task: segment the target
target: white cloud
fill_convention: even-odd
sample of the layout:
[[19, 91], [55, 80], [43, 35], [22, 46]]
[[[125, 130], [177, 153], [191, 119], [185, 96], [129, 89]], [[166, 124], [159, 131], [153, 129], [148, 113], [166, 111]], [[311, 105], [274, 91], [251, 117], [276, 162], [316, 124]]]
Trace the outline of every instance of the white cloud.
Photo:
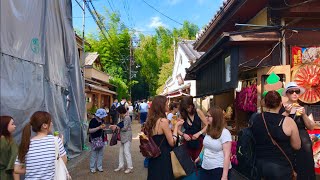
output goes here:
[[161, 26], [164, 27], [168, 27], [168, 25], [167, 25], [162, 22], [160, 17], [156, 16], [154, 17], [153, 18], [152, 16], [151, 21], [148, 26], [150, 28], [156, 28]]

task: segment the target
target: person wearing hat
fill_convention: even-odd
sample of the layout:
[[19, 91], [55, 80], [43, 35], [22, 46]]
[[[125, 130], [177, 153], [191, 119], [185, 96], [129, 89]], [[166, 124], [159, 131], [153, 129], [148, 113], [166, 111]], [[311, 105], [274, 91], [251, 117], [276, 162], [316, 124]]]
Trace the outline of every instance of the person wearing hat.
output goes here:
[[[89, 126], [89, 131], [91, 140], [97, 138], [102, 137], [103, 133], [103, 129], [106, 127], [104, 123], [103, 122], [103, 117], [104, 119], [107, 115], [107, 113], [105, 109], [99, 108], [94, 115], [95, 117], [90, 121]], [[91, 152], [90, 163], [90, 171], [91, 173], [95, 173], [97, 168], [99, 172], [103, 172], [102, 164], [104, 148], [100, 148], [102, 149], [94, 150], [92, 148]]]
[[305, 89], [299, 86], [298, 86], [296, 82], [289, 82], [286, 86], [284, 91], [283, 91], [282, 95], [288, 97], [288, 102], [283, 103], [283, 107], [281, 113], [283, 115], [291, 117], [296, 122], [301, 140], [301, 149], [296, 152], [295, 161], [296, 168], [297, 174], [297, 180], [314, 180], [316, 179], [315, 175], [313, 155], [312, 148], [312, 143], [309, 136], [307, 130], [314, 130], [315, 123], [312, 114], [307, 112], [305, 108], [299, 104], [298, 100], [301, 95], [305, 92]]

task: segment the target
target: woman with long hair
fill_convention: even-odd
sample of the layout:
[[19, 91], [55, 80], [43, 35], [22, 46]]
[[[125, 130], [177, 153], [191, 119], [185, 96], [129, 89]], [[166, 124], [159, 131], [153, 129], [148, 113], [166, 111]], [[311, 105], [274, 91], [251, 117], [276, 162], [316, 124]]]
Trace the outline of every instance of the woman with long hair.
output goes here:
[[15, 180], [19, 179], [19, 175], [13, 172], [14, 164], [15, 161], [17, 156], [18, 150], [17, 144], [15, 142], [11, 134], [15, 131], [16, 127], [16, 126], [12, 117], [8, 116], [0, 116], [0, 168], [0, 179], [3, 180], [10, 180], [15, 179]]
[[174, 180], [170, 155], [170, 152], [174, 146], [177, 140], [177, 133], [181, 126], [185, 122], [182, 120], [178, 120], [172, 131], [169, 127], [169, 121], [166, 117], [166, 112], [168, 112], [168, 102], [166, 96], [157, 96], [153, 99], [151, 108], [150, 108], [145, 126], [145, 132], [149, 137], [153, 138], [154, 141], [159, 147], [161, 151], [161, 155], [156, 158], [150, 158], [148, 166], [148, 180]]
[[[51, 115], [48, 112], [38, 111], [31, 116], [30, 120], [24, 128], [22, 133], [20, 147], [19, 145], [18, 157], [15, 163], [14, 172], [20, 174], [25, 174], [25, 180], [38, 179], [53, 179], [55, 175], [55, 162], [56, 156], [55, 152], [56, 148], [55, 145], [57, 141], [59, 151], [59, 155], [66, 164], [67, 161], [66, 152], [63, 145], [63, 138], [55, 138], [52, 134], [51, 136], [53, 123], [52, 125]], [[33, 137], [31, 137], [31, 130], [37, 134]]]
[[280, 113], [286, 116], [293, 118], [297, 126], [299, 131], [299, 135], [301, 139], [301, 149], [296, 152], [295, 158], [296, 170], [298, 175], [297, 178], [299, 180], [314, 180], [316, 179], [314, 167], [314, 163], [312, 147], [312, 143], [309, 136], [307, 130], [314, 130], [315, 123], [312, 114], [306, 110], [303, 106], [299, 104], [298, 100], [301, 95], [305, 92], [304, 88], [300, 87], [294, 82], [289, 82], [286, 86], [285, 90], [282, 95], [288, 97], [288, 101], [284, 103], [284, 107]]
[[225, 127], [226, 125], [223, 112], [221, 108], [217, 107], [211, 107], [208, 111], [206, 117], [208, 122], [207, 133], [204, 138], [203, 143], [203, 160], [201, 165], [204, 170], [201, 175], [200, 179], [205, 180], [228, 180], [228, 175], [229, 170], [231, 167], [230, 159], [231, 151], [231, 140], [232, 142], [231, 133]]
[[131, 124], [132, 122], [130, 117], [128, 113], [127, 112], [127, 108], [124, 107], [126, 106], [120, 106], [116, 109], [120, 115], [120, 122], [116, 125], [110, 125], [109, 128], [110, 128], [114, 131], [115, 130], [119, 130], [120, 132], [120, 137], [121, 141], [119, 153], [119, 163], [118, 168], [113, 171], [117, 172], [123, 169], [124, 169], [124, 158], [125, 156], [127, 167], [128, 168], [124, 171], [126, 175], [127, 174], [133, 172], [133, 167], [131, 153], [132, 132]]
[[[282, 100], [280, 94], [276, 91], [269, 91], [266, 95], [264, 99], [264, 105], [263, 112], [254, 116], [253, 123], [251, 129], [252, 129], [253, 137], [255, 137], [255, 146], [256, 158], [257, 166], [260, 178], [267, 180], [288, 180], [292, 179], [292, 169], [290, 163], [293, 164], [293, 149], [298, 150], [301, 146], [301, 142], [299, 136], [297, 125], [295, 123], [292, 118], [283, 116], [284, 115], [279, 114], [279, 111], [282, 106]], [[286, 157], [277, 146], [275, 146], [273, 142], [268, 133], [269, 129], [270, 134], [272, 137], [282, 149], [290, 160], [289, 162]], [[267, 131], [266, 125], [268, 129]]]
[[184, 121], [183, 128], [184, 128], [184, 132], [180, 131], [178, 132], [184, 139], [184, 143], [185, 143], [190, 156], [191, 156], [192, 160], [195, 160], [199, 155], [203, 146], [203, 136], [204, 132], [206, 132], [207, 125], [207, 121], [204, 114], [200, 109], [196, 109], [194, 104], [193, 101], [193, 97], [191, 96], [187, 96], [182, 99], [180, 103], [179, 110], [181, 116]]

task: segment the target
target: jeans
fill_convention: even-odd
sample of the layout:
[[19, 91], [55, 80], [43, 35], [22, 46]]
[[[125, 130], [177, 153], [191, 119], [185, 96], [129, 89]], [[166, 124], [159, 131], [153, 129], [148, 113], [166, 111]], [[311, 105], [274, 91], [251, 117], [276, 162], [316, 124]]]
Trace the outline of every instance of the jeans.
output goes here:
[[90, 170], [96, 170], [96, 168], [100, 169], [104, 169], [102, 168], [102, 164], [103, 156], [104, 148], [99, 149], [101, 150], [91, 150], [90, 165]]
[[117, 166], [123, 168], [124, 166], [124, 157], [125, 157], [127, 165], [127, 168], [131, 169], [133, 168], [131, 154], [131, 143], [132, 142], [128, 141], [125, 143], [121, 143], [119, 153], [119, 166]]
[[223, 173], [223, 168], [217, 168], [209, 170], [203, 169], [203, 170], [200, 174], [200, 179], [203, 180], [221, 180]]
[[149, 113], [146, 112], [141, 112], [140, 115], [140, 123], [143, 124], [144, 124], [147, 118], [147, 114]]

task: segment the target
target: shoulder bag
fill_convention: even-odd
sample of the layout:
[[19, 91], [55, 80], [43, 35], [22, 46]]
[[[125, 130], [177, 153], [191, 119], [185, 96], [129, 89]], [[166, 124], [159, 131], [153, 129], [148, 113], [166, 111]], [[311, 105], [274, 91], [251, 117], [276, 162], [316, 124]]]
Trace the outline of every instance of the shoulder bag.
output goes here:
[[294, 169], [293, 165], [291, 161], [284, 151], [279, 145], [273, 138], [270, 133], [268, 128], [266, 122], [264, 115], [264, 113], [260, 113], [262, 114], [262, 118], [264, 122], [265, 127], [270, 138], [273, 144], [278, 147], [278, 148], [286, 158], [288, 161], [291, 167], [292, 171], [292, 180], [296, 180], [297, 178], [297, 174]]
[[58, 138], [55, 137], [54, 139], [55, 143], [55, 173], [54, 180], [71, 180], [71, 176], [70, 176], [65, 164], [60, 156], [59, 151]]

